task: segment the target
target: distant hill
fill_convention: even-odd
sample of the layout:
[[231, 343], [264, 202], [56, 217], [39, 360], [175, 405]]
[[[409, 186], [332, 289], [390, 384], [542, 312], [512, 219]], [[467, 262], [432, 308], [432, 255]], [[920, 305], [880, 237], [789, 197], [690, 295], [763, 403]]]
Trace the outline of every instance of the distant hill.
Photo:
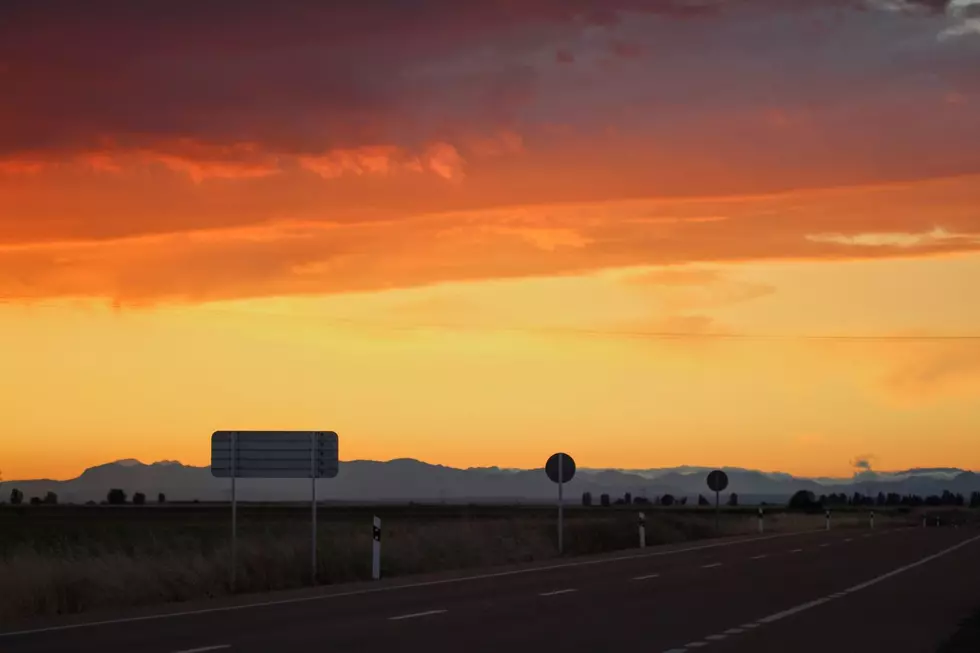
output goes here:
[[[446, 501], [506, 501], [541, 502], [554, 500], [557, 490], [541, 469], [525, 470], [501, 469], [495, 467], [460, 469], [408, 459], [398, 459], [385, 462], [355, 460], [341, 463], [337, 478], [318, 481], [318, 494], [324, 501]], [[208, 467], [194, 467], [171, 461], [146, 464], [133, 460], [123, 460], [86, 469], [79, 477], [65, 481], [27, 480], [4, 482], [0, 499], [7, 500], [11, 488], [17, 487], [28, 498], [56, 491], [61, 502], [102, 501], [110, 488], [122, 488], [130, 495], [141, 491], [153, 502], [160, 491], [171, 501], [221, 501], [230, 498], [230, 481], [212, 477]], [[807, 489], [817, 494], [837, 492], [938, 494], [945, 490], [966, 495], [980, 489], [980, 474], [953, 468], [914, 469], [897, 472], [862, 472], [852, 479], [812, 479], [739, 468], [724, 468], [731, 481], [727, 492], [738, 492], [743, 503], [786, 501], [796, 490]], [[633, 496], [651, 498], [668, 493], [679, 496], [709, 495], [704, 479], [711, 467], [687, 467], [632, 470], [614, 469], [581, 469], [564, 490], [569, 501], [576, 502], [586, 490], [596, 497], [605, 492], [615, 499], [629, 491]], [[238, 499], [245, 501], [301, 501], [309, 499], [309, 480], [251, 480], [238, 480]]]

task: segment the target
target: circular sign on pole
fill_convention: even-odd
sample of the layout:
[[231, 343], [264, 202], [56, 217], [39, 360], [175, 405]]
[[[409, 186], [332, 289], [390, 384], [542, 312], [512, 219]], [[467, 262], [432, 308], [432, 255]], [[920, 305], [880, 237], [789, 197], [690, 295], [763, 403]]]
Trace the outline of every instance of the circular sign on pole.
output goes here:
[[728, 478], [726, 473], [720, 470], [714, 470], [708, 474], [707, 480], [707, 484], [710, 489], [715, 492], [723, 492], [728, 485]]
[[[551, 456], [546, 463], [545, 470], [549, 479], [555, 483], [567, 483], [574, 477], [576, 470], [576, 466], [574, 460], [570, 455], [563, 453], [556, 453]], [[561, 465], [561, 474], [559, 477], [559, 465]]]

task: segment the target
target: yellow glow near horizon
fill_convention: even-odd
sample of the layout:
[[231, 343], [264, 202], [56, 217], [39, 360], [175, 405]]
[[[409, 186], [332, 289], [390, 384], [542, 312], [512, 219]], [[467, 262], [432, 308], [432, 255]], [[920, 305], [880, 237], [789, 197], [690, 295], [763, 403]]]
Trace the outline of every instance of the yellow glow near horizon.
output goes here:
[[[0, 389], [6, 400], [0, 462], [6, 478], [72, 477], [88, 466], [122, 458], [207, 464], [210, 432], [230, 428], [331, 428], [341, 433], [342, 459], [411, 457], [454, 466], [535, 467], [556, 447], [574, 452], [581, 466], [639, 468], [687, 464], [732, 465], [810, 475], [848, 475], [853, 457], [872, 452], [883, 467], [941, 466], [980, 467], [976, 402], [980, 385], [980, 341], [800, 340], [792, 336], [980, 332], [980, 308], [968, 299], [969, 279], [980, 278], [980, 255], [951, 258], [834, 263], [700, 265], [689, 277], [637, 269], [572, 277], [450, 284], [427, 288], [315, 298], [288, 298], [122, 310], [80, 301], [0, 307], [0, 337], [8, 346]], [[689, 326], [698, 315], [708, 337], [652, 338], [641, 333], [672, 331], [671, 324]], [[712, 338], [712, 334], [775, 335], [771, 338]]]

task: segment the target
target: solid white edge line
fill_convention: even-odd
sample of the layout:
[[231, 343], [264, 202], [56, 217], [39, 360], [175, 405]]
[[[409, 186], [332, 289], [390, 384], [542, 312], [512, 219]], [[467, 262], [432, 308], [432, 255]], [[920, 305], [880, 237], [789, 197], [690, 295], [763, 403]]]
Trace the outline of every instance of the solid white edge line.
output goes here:
[[[759, 619], [753, 623], [747, 623], [737, 628], [730, 629], [722, 634], [706, 636], [706, 640], [717, 641], [725, 639], [726, 635], [735, 632], [741, 632], [741, 629], [753, 629], [761, 625], [774, 622], [821, 605], [842, 597], [850, 593], [862, 590], [882, 582], [890, 578], [944, 556], [980, 539], [980, 535], [971, 538], [914, 562], [892, 570], [862, 583], [850, 587], [840, 592], [830, 594]], [[708, 642], [700, 641], [687, 643], [684, 647], [691, 648], [706, 646]]]
[[226, 645], [216, 645], [183, 650], [174, 652], [177, 653], [204, 653], [210, 651], [220, 650], [230, 648], [230, 645], [224, 644]]
[[722, 563], [718, 562], [707, 564], [706, 564], [701, 567], [705, 569], [718, 567], [722, 566]]
[[761, 555], [752, 556], [750, 559], [754, 560], [763, 559], [769, 556], [767, 555], [769, 554], [759, 554]]
[[578, 590], [574, 588], [567, 588], [569, 589], [564, 589], [540, 593], [539, 596], [546, 597], [564, 594], [576, 592]]
[[[930, 555], [912, 563], [897, 568], [862, 583], [847, 588], [843, 593], [853, 593], [867, 588], [882, 582], [890, 578], [935, 560], [974, 542], [980, 540], [980, 535], [969, 539]], [[767, 624], [812, 608], [840, 597], [835, 593], [796, 606], [758, 619], [756, 623]]]
[[445, 579], [404, 584], [319, 595], [265, 601], [236, 605], [215, 607], [104, 620], [60, 625], [0, 633], [0, 638], [62, 631], [99, 626], [114, 625], [172, 618], [183, 617], [310, 602], [404, 590], [452, 584], [565, 569], [660, 557], [715, 548], [720, 548], [786, 537], [816, 534], [824, 529], [814, 529], [806, 531], [774, 534], [725, 542], [718, 542], [667, 551], [658, 551], [599, 559], [564, 563], [521, 569]]
[[394, 621], [401, 620], [410, 619], [447, 613], [447, 610], [443, 609], [439, 609], [437, 610], [431, 610], [422, 612], [396, 616], [392, 617], [388, 619]]
[[658, 573], [654, 573], [652, 574], [644, 575], [642, 576], [634, 577], [633, 580], [638, 581], [646, 580], [656, 578], [657, 578], [661, 575]]

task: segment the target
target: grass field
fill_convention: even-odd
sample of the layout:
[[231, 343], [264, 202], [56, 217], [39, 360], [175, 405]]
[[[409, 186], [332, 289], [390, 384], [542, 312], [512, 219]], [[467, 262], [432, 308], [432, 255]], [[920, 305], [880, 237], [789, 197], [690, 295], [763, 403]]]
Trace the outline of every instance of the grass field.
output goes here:
[[[230, 593], [230, 511], [228, 506], [174, 505], [159, 506], [78, 506], [0, 507], [0, 621], [121, 606], [161, 604], [224, 595]], [[318, 517], [319, 580], [324, 584], [369, 579], [373, 514], [382, 518], [382, 573], [388, 576], [546, 560], [557, 556], [556, 514], [553, 507], [440, 505], [436, 506], [320, 507]], [[238, 514], [238, 592], [255, 592], [299, 587], [310, 583], [310, 507], [242, 505]], [[638, 546], [637, 507], [595, 508], [570, 507], [566, 511], [566, 556], [622, 550]], [[648, 545], [692, 541], [716, 536], [712, 509], [644, 507]], [[806, 515], [769, 509], [766, 518], [766, 532], [784, 532], [823, 528], [823, 514]], [[723, 509], [720, 516], [721, 535], [757, 534], [755, 508]], [[867, 510], [835, 512], [833, 528], [868, 528]], [[914, 514], [878, 511], [875, 525], [916, 524], [922, 518]]]

